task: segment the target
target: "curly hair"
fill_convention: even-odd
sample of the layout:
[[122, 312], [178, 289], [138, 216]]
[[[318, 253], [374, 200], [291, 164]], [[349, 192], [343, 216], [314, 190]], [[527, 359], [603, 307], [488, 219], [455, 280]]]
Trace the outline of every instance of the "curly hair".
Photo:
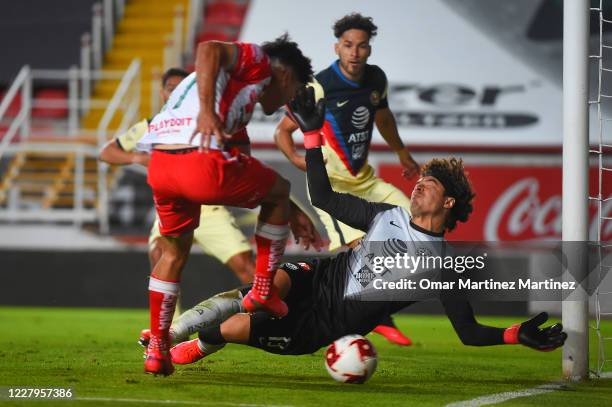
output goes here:
[[288, 34], [285, 33], [273, 41], [263, 43], [262, 48], [271, 60], [277, 60], [283, 65], [291, 68], [301, 83], [305, 84], [311, 81], [313, 73], [311, 61], [308, 57], [304, 56], [296, 43], [291, 41]]
[[334, 34], [336, 38], [340, 38], [344, 32], [352, 29], [356, 29], [365, 31], [370, 39], [376, 36], [378, 27], [373, 23], [373, 19], [370, 17], [366, 17], [358, 13], [352, 13], [345, 16], [338, 20], [334, 23], [333, 28]]
[[445, 188], [445, 196], [451, 197], [455, 199], [455, 204], [451, 209], [448, 217], [445, 222], [445, 229], [452, 231], [456, 226], [458, 221], [462, 222], [466, 222], [473, 210], [472, 200], [475, 196], [463, 166], [463, 160], [452, 157], [448, 159], [433, 159], [428, 162], [421, 168], [421, 176], [432, 176], [438, 180]]

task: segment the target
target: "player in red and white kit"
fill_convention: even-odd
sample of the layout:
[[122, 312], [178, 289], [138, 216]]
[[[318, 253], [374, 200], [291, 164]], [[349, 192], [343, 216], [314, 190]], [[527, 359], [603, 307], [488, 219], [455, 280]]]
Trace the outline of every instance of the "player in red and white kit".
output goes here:
[[149, 133], [139, 141], [140, 149], [152, 150], [148, 173], [148, 182], [152, 189], [159, 220], [162, 256], [152, 272], [149, 285], [151, 328], [151, 337], [145, 362], [145, 373], [169, 375], [174, 370], [168, 354], [168, 332], [175, 308], [181, 271], [188, 257], [194, 229], [198, 227], [201, 204], [226, 205], [251, 208], [261, 205], [255, 236], [257, 253], [255, 277], [252, 290], [244, 299], [245, 310], [264, 310], [277, 317], [285, 316], [289, 311], [272, 286], [271, 281], [284, 250], [289, 232], [289, 182], [254, 158], [240, 153], [236, 148], [224, 148], [224, 143], [245, 134], [245, 127], [251, 118], [255, 104], [260, 103], [265, 114], [270, 115], [292, 99], [297, 89], [312, 78], [311, 61], [303, 55], [296, 44], [285, 36], [261, 46], [242, 43], [205, 42], [198, 46], [195, 72], [183, 80], [175, 90], [162, 110], [149, 124]]

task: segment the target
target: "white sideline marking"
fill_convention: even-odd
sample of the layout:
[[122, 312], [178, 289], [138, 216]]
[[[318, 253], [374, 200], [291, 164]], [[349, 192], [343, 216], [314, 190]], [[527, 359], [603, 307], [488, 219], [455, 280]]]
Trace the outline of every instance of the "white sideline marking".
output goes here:
[[548, 393], [565, 388], [565, 383], [549, 383], [536, 387], [527, 389], [493, 394], [479, 397], [474, 399], [447, 404], [446, 407], [474, 407], [492, 404], [498, 404], [515, 398], [526, 397]]
[[209, 402], [203, 401], [170, 400], [155, 400], [147, 399], [125, 398], [85, 397], [75, 397], [68, 400], [89, 401], [104, 401], [113, 402], [136, 403], [151, 403], [189, 405], [215, 405], [237, 407], [293, 407], [289, 405], [276, 405], [258, 404], [238, 403], [214, 401]]

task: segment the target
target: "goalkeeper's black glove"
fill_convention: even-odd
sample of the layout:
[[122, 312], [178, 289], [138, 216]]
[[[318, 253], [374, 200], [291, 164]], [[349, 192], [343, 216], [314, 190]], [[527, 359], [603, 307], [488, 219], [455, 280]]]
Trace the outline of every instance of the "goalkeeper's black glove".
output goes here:
[[304, 145], [307, 149], [321, 146], [321, 138], [320, 131], [325, 119], [325, 102], [324, 97], [315, 102], [315, 94], [313, 86], [304, 86], [297, 90], [295, 97], [288, 105], [288, 112], [304, 134]]
[[504, 342], [508, 344], [519, 344], [541, 351], [551, 351], [563, 345], [568, 335], [563, 330], [563, 325], [559, 323], [543, 328], [538, 327], [548, 320], [548, 315], [545, 311], [529, 320], [520, 324], [516, 324], [506, 329], [504, 333]]

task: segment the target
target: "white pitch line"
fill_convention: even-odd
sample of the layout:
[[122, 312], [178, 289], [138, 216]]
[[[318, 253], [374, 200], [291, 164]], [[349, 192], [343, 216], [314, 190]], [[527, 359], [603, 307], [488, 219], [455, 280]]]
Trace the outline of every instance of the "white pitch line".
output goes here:
[[488, 395], [469, 400], [451, 403], [446, 405], [446, 407], [476, 407], [486, 405], [501, 403], [515, 398], [526, 397], [553, 392], [565, 388], [565, 383], [549, 383], [539, 386], [523, 390], [505, 392]]
[[244, 407], [293, 407], [289, 405], [274, 405], [260, 404], [238, 403], [214, 401], [209, 402], [205, 401], [170, 400], [158, 400], [144, 399], [128, 398], [82, 397], [74, 397], [66, 400], [91, 401], [103, 401], [123, 403], [140, 403], [151, 404], [153, 403], [174, 405], [172, 404], [183, 405], [198, 405], [207, 406], [212, 405], [217, 406]]

